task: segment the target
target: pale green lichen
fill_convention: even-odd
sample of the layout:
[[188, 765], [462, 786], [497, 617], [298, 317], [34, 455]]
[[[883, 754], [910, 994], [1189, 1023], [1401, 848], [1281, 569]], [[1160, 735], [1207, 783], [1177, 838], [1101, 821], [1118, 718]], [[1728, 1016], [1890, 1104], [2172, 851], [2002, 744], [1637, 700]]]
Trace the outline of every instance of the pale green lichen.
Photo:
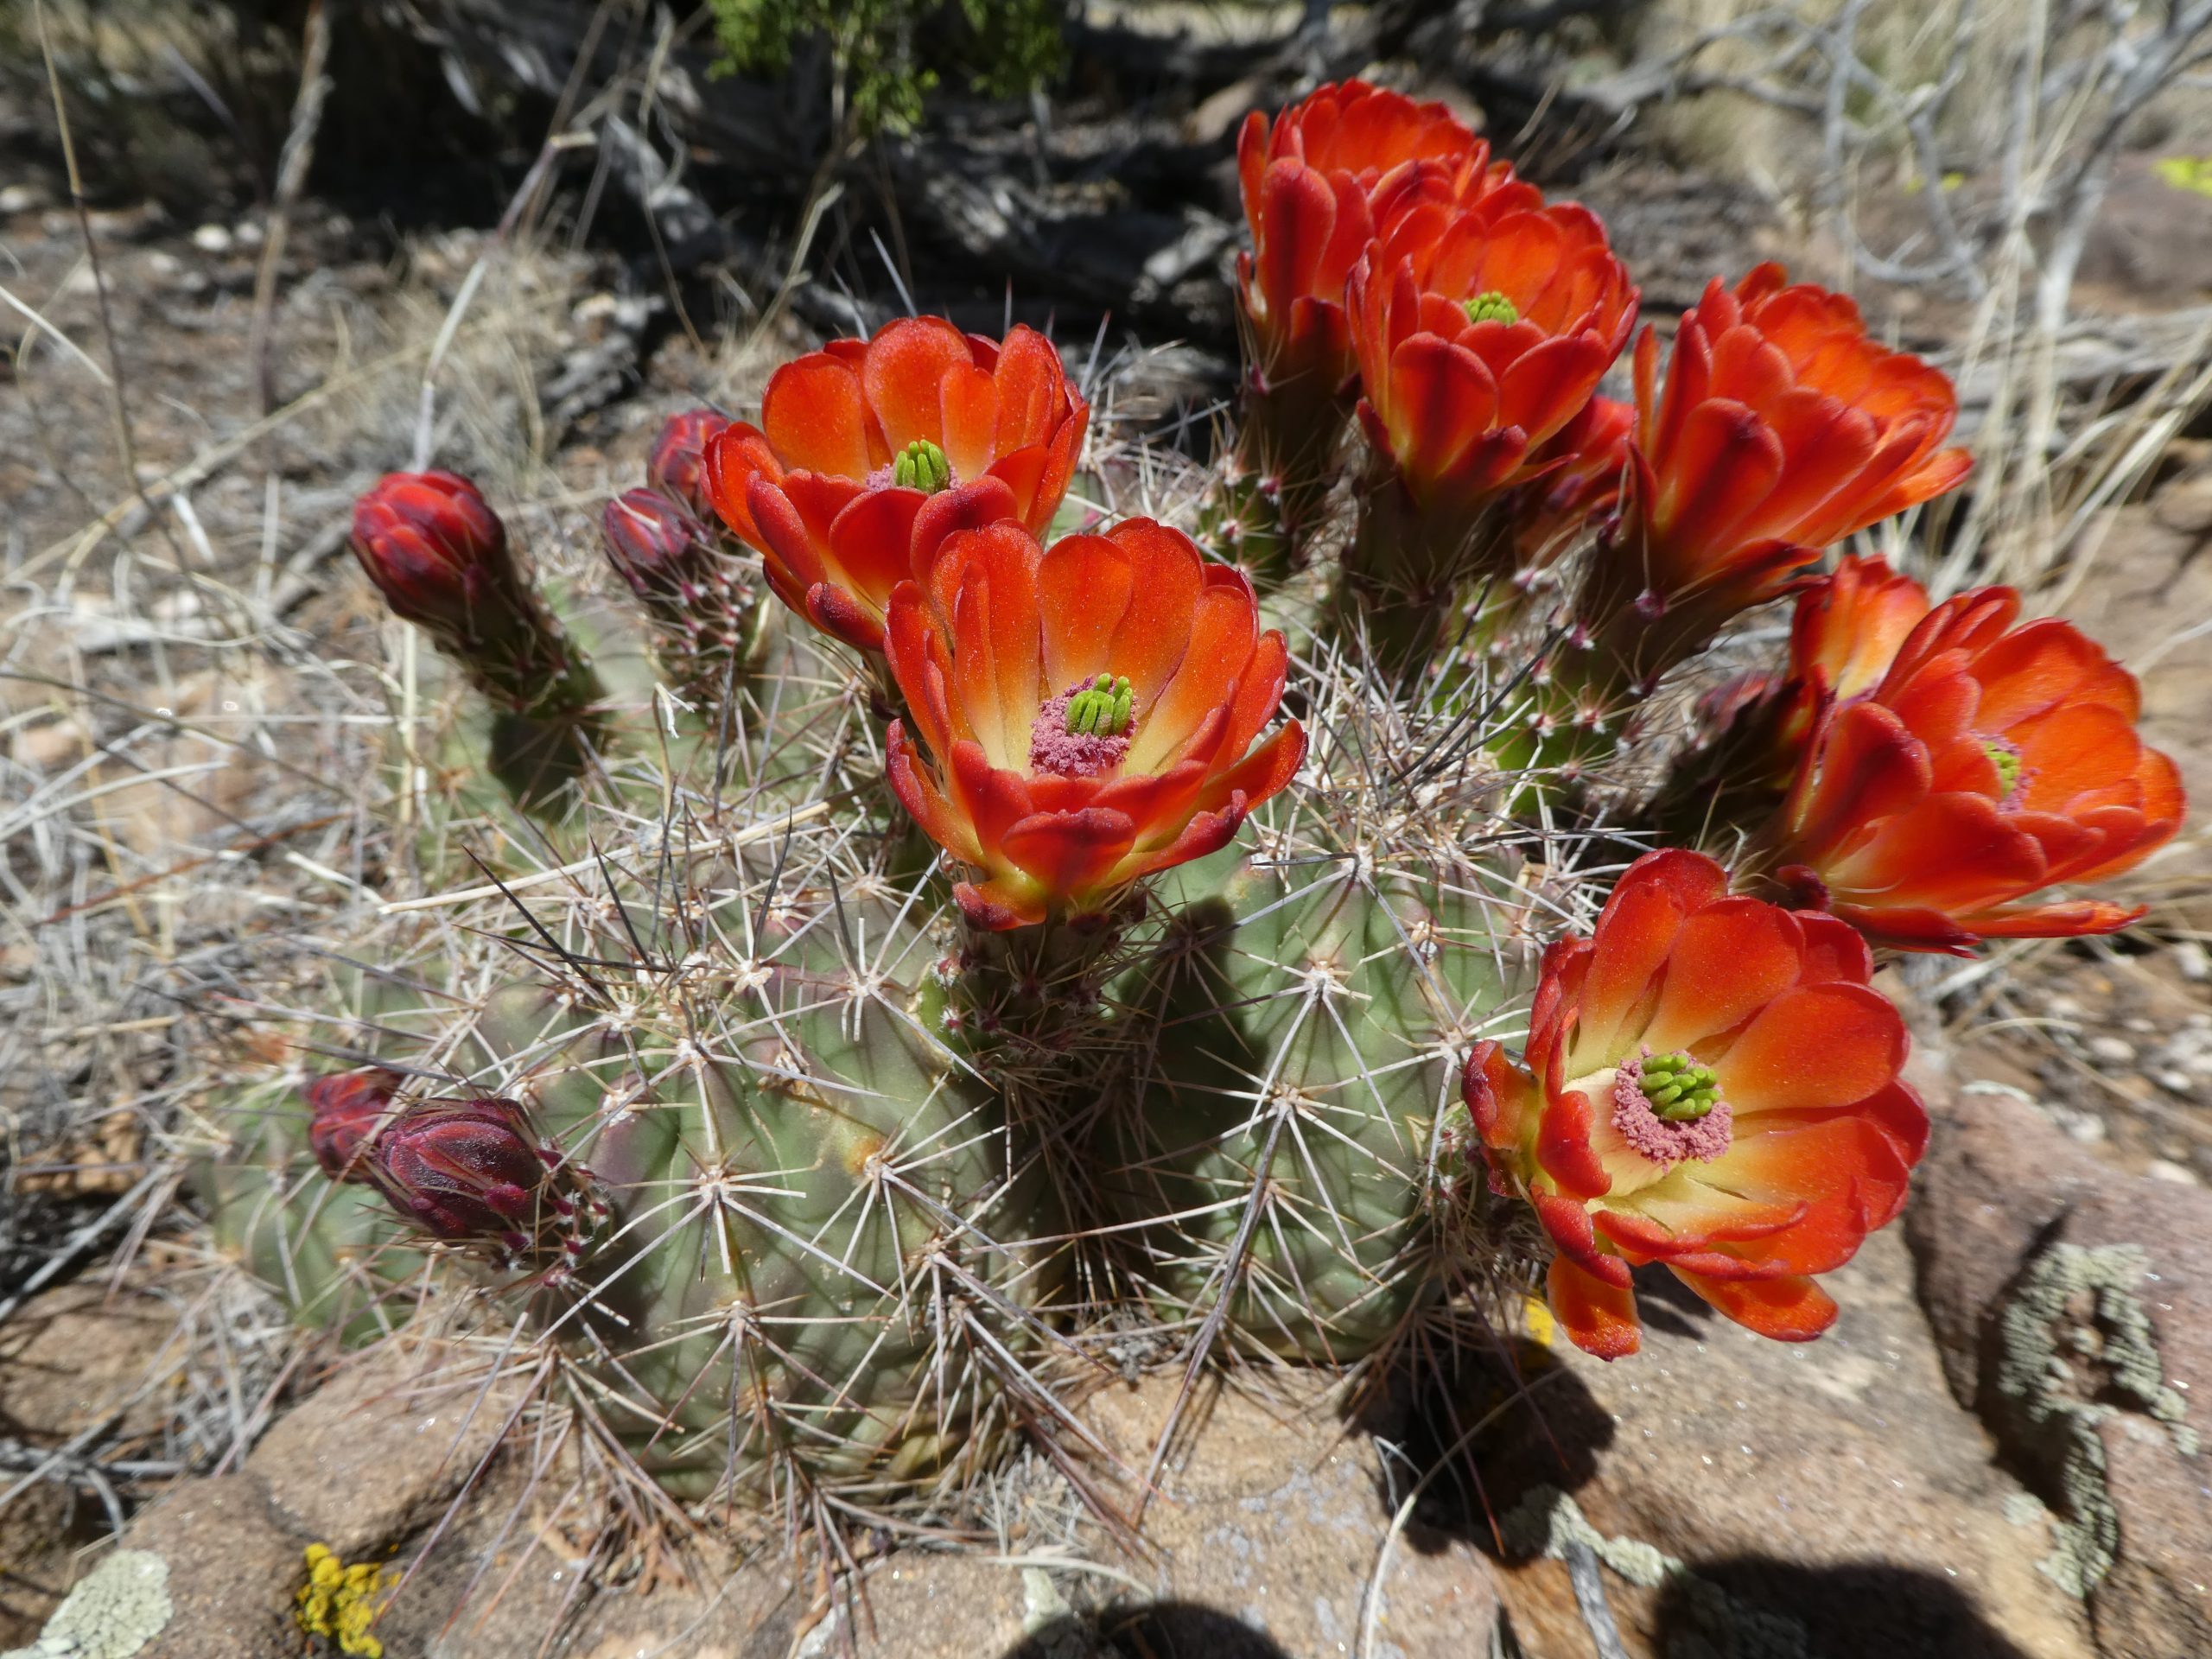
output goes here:
[[1997, 1387], [2018, 1407], [2029, 1433], [2045, 1444], [2061, 1496], [2056, 1547], [2040, 1569], [2072, 1594], [2087, 1595], [2115, 1560], [2120, 1540], [2119, 1516], [2107, 1489], [2106, 1459], [2099, 1427], [2120, 1409], [2113, 1397], [2164, 1423], [2183, 1456], [2196, 1454], [2196, 1432], [2183, 1421], [2187, 1402], [2165, 1379], [2149, 1314], [2137, 1294], [2151, 1269], [2145, 1251], [2133, 1244], [2087, 1248], [2061, 1242], [2039, 1255], [2024, 1273], [1999, 1319]]
[[168, 1623], [173, 1609], [168, 1590], [168, 1567], [162, 1557], [149, 1551], [118, 1549], [69, 1592], [31, 1646], [10, 1652], [0, 1659], [127, 1659], [143, 1650]]
[[1647, 1589], [1670, 1587], [1688, 1615], [1687, 1628], [1670, 1632], [1667, 1659], [1807, 1659], [1809, 1641], [1804, 1625], [1794, 1618], [1749, 1607], [1720, 1586], [1703, 1578], [1682, 1560], [1637, 1539], [1605, 1535], [1589, 1522], [1572, 1497], [1556, 1487], [1539, 1484], [1501, 1520], [1501, 1533], [1510, 1553], [1563, 1560], [1571, 1546], [1581, 1545], [1625, 1582]]

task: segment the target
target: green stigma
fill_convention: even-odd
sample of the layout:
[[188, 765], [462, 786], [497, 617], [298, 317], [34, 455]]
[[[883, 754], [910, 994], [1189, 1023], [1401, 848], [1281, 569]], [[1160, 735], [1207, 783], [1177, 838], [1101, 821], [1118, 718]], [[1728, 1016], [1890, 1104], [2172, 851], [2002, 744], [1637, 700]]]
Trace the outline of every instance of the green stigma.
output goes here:
[[1099, 674], [1092, 685], [1073, 695], [1066, 707], [1065, 728], [1070, 734], [1116, 737], [1127, 732], [1133, 717], [1133, 690], [1128, 677]]
[[1712, 1068], [1696, 1065], [1688, 1055], [1678, 1052], [1648, 1057], [1641, 1064], [1641, 1090], [1658, 1118], [1671, 1122], [1695, 1122], [1707, 1116], [1719, 1103], [1718, 1080]]
[[917, 489], [931, 495], [948, 488], [951, 482], [951, 470], [943, 449], [937, 444], [923, 438], [910, 442], [898, 454], [893, 464], [893, 480], [897, 486]]
[[1984, 751], [1998, 772], [2000, 784], [2000, 800], [2007, 798], [2015, 791], [2023, 766], [2018, 754], [2005, 745], [1993, 741], [1984, 741]]
[[1463, 308], [1471, 324], [1491, 321], [1510, 325], [1519, 321], [1520, 314], [1512, 302], [1500, 291], [1486, 290], [1463, 302]]

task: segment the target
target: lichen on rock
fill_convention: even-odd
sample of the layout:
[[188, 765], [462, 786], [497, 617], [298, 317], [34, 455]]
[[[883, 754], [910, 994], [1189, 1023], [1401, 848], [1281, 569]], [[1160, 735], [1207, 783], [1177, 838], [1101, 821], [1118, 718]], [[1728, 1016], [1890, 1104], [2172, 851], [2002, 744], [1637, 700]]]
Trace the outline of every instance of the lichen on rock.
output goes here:
[[2192, 1457], [2197, 1449], [2196, 1432], [2184, 1421], [2186, 1401], [2165, 1379], [2148, 1311], [2137, 1294], [2152, 1268], [2145, 1249], [2131, 1243], [2088, 1248], [2059, 1241], [2036, 1256], [2023, 1272], [1999, 1318], [1997, 1387], [2022, 1413], [2029, 1429], [2050, 1449], [2064, 1510], [2055, 1521], [2058, 1543], [2041, 1568], [2071, 1593], [2086, 1596], [2113, 1567], [2120, 1548], [2120, 1517], [2107, 1486], [2106, 1453], [2099, 1427], [2130, 1404], [2166, 1426], [2178, 1451]]
[[143, 1550], [118, 1549], [69, 1592], [31, 1646], [13, 1651], [0, 1659], [128, 1659], [145, 1648], [169, 1621], [173, 1606], [168, 1592], [168, 1566], [159, 1555]]

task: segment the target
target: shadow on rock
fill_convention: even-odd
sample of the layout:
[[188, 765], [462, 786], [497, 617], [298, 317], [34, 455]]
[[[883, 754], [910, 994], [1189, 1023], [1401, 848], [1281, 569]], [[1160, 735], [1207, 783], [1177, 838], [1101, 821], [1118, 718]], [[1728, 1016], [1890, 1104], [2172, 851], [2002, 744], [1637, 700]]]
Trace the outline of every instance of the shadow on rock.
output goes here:
[[1704, 1335], [1716, 1316], [1714, 1310], [1666, 1268], [1653, 1263], [1635, 1274], [1635, 1292], [1639, 1315], [1649, 1328], [1672, 1335], [1695, 1339]]
[[1872, 1564], [1814, 1568], [1754, 1555], [1696, 1564], [1692, 1573], [1672, 1577], [1661, 1588], [1654, 1616], [1655, 1647], [1671, 1659], [1753, 1659], [1753, 1655], [1802, 1654], [1806, 1659], [2030, 1659], [2026, 1654], [1984, 1620], [1961, 1590], [1936, 1573]]
[[1433, 1550], [1454, 1539], [1466, 1539], [1490, 1554], [1500, 1548], [1497, 1527], [1534, 1487], [1574, 1492], [1596, 1476], [1599, 1453], [1613, 1441], [1617, 1424], [1579, 1378], [1535, 1341], [1484, 1337], [1442, 1349], [1429, 1347], [1411, 1357], [1362, 1422], [1385, 1446], [1384, 1512], [1394, 1512], [1417, 1483], [1421, 1488], [1405, 1539], [1415, 1550]]
[[1287, 1649], [1238, 1618], [1221, 1611], [1190, 1603], [1168, 1601], [1097, 1616], [1096, 1620], [1069, 1616], [1057, 1618], [1026, 1637], [1002, 1659], [1293, 1659]]

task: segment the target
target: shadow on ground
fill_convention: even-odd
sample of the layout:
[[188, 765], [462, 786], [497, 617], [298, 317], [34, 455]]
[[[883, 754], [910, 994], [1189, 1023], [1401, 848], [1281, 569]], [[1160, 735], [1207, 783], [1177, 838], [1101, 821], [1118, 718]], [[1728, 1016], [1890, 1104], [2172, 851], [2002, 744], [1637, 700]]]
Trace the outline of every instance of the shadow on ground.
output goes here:
[[1807, 1659], [2031, 1659], [2029, 1656], [1986, 1623], [1961, 1589], [1939, 1573], [1877, 1564], [1811, 1568], [1766, 1557], [1749, 1556], [1697, 1564], [1694, 1574], [1677, 1577], [1661, 1587], [1653, 1617], [1655, 1645], [1661, 1656], [1743, 1659], [1775, 1653], [1802, 1653]]
[[1160, 1602], [1122, 1612], [1102, 1615], [1097, 1621], [1071, 1617], [1058, 1618], [1022, 1639], [1003, 1659], [1292, 1659], [1287, 1649], [1230, 1613], [1188, 1603]]

